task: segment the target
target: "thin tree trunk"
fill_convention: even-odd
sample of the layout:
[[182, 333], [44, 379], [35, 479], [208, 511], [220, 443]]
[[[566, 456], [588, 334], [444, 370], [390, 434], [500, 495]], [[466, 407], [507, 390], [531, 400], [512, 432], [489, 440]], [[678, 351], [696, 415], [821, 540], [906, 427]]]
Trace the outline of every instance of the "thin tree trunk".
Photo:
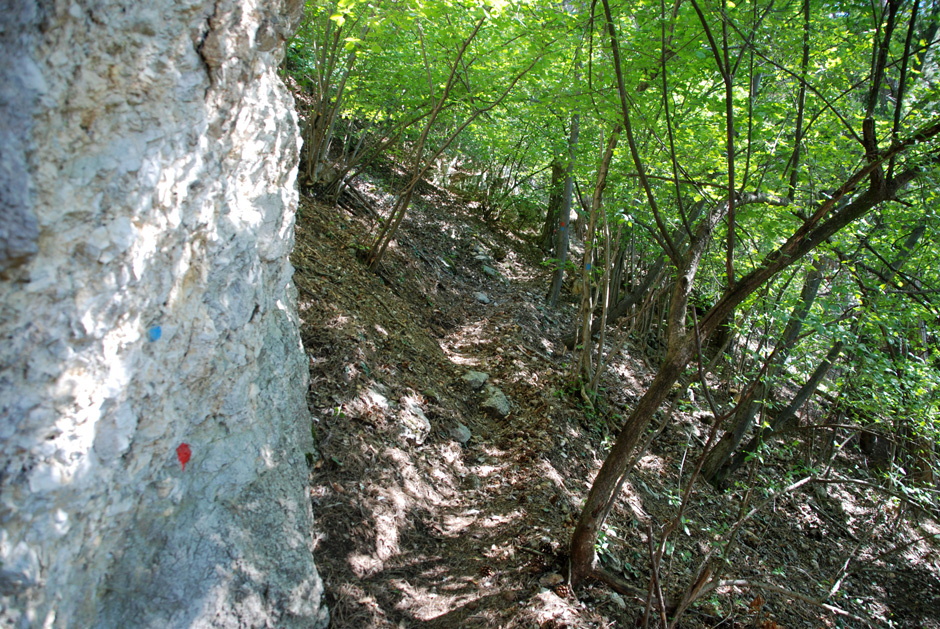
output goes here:
[[546, 253], [551, 252], [558, 224], [558, 218], [563, 199], [564, 176], [565, 172], [564, 165], [557, 155], [553, 160], [551, 166], [551, 174], [549, 196], [546, 218], [538, 240], [540, 248]]
[[454, 80], [457, 64], [471, 41], [476, 35], [486, 18], [484, 15], [479, 21], [473, 33], [465, 40], [454, 65], [444, 93], [441, 97], [422, 134], [416, 155], [412, 177], [400, 195], [387, 222], [374, 241], [369, 254], [368, 263], [371, 270], [376, 270], [388, 246], [394, 238], [409, 206], [414, 189], [427, 171], [463, 130], [479, 116], [493, 109], [502, 103], [522, 77], [536, 65], [538, 58], [534, 60], [514, 77], [506, 88], [496, 100], [485, 106], [476, 109], [468, 117], [443, 143], [432, 156], [427, 159], [424, 166], [421, 166], [424, 144], [436, 116], [441, 109]]
[[[768, 255], [760, 265], [745, 276], [708, 311], [699, 323], [698, 331], [685, 331], [684, 314], [699, 260], [721, 214], [718, 209], [713, 209], [699, 227], [690, 249], [689, 262], [681, 271], [673, 293], [669, 344], [664, 361], [652, 383], [625, 423], [592, 486], [572, 536], [570, 550], [572, 581], [575, 585], [598, 571], [594, 547], [598, 533], [614, 504], [626, 477], [630, 456], [659, 408], [693, 356], [697, 342], [702, 342], [710, 337], [727, 314], [768, 281], [818, 246], [827, 239], [883, 202], [894, 197], [900, 189], [917, 176], [917, 170], [905, 171], [891, 181], [872, 177], [870, 188], [842, 207], [835, 208], [835, 204], [845, 191], [853, 188], [877, 167], [880, 162], [864, 166], [845, 182], [831, 199], [802, 225], [783, 245]], [[893, 146], [884, 152], [883, 161], [913, 145], [915, 138], [931, 139], [940, 133], [940, 123], [936, 123], [919, 132], [909, 140]], [[676, 305], [682, 310], [676, 315]]]
[[[755, 413], [750, 413], [744, 422], [725, 435], [728, 443], [723, 446], [724, 438], [708, 456], [706, 460], [710, 467], [706, 479], [716, 487], [722, 487], [730, 475], [738, 469], [746, 456], [755, 451], [756, 445], [764, 440], [769, 435], [782, 429], [815, 390], [842, 348], [842, 343], [837, 341], [806, 384], [786, 409], [777, 415], [770, 429], [763, 429], [730, 461], [733, 450], [738, 446], [751, 422]], [[765, 380], [772, 381], [789, 354], [792, 345], [800, 331], [802, 321], [807, 314], [821, 282], [820, 262], [815, 262], [807, 275], [801, 295], [801, 302], [794, 311], [780, 342], [783, 349], [772, 368], [775, 373], [768, 372]], [[908, 236], [902, 246], [901, 253], [893, 263], [886, 263], [885, 277], [888, 282], [892, 280], [925, 231], [922, 224]], [[755, 402], [747, 406], [755, 411], [760, 402]], [[857, 319], [853, 325], [854, 334], [858, 325]]]
[[[423, 174], [442, 152], [446, 148], [446, 144], [422, 167], [424, 149], [427, 138], [436, 119], [443, 107], [454, 84], [460, 60], [486, 20], [485, 16], [479, 19], [470, 35], [462, 42], [451, 68], [449, 76], [442, 93], [435, 103], [416, 146], [414, 163], [410, 180], [400, 194], [388, 219], [372, 244], [368, 262], [371, 270], [376, 270], [387, 248], [394, 236], [407, 211], [414, 189]], [[434, 87], [430, 77], [430, 69], [425, 60], [429, 76], [429, 88], [434, 99]]]
[[[580, 313], [580, 324], [583, 331], [582, 348], [575, 370], [576, 378], [580, 377], [583, 383], [591, 383], [594, 379], [592, 360], [593, 350], [591, 346], [591, 321], [596, 304], [594, 293], [591, 289], [591, 276], [595, 270], [590, 267], [593, 256], [598, 214], [602, 211], [602, 199], [610, 164], [619, 136], [619, 127], [611, 135], [597, 172], [597, 179], [591, 205], [589, 224], [585, 240], [584, 257], [581, 270], [582, 290]], [[604, 272], [604, 281], [609, 281], [610, 269], [607, 263]], [[602, 318], [606, 315], [606, 288], [604, 294], [604, 314]], [[610, 243], [605, 243], [608, 260]]]
[[[664, 276], [666, 268], [667, 259], [665, 255], [660, 255], [649, 268], [638, 285], [610, 307], [607, 316], [606, 324], [610, 325], [628, 313], [636, 306], [642, 303], [651, 295], [653, 290]], [[673, 241], [677, 247], [682, 247], [687, 234], [684, 228], [677, 228], [673, 234]], [[574, 347], [578, 337], [578, 329], [563, 337], [564, 344], [570, 349]], [[699, 218], [705, 206], [704, 201], [696, 204], [689, 218], [691, 222]], [[595, 336], [600, 332], [603, 322], [600, 317], [594, 317], [591, 329], [591, 335]], [[685, 248], [682, 255], [686, 253]]]
[[[940, 134], [940, 122], [933, 121], [910, 137], [877, 153], [877, 146], [865, 146], [867, 153], [875, 148], [875, 156], [843, 183], [832, 197], [821, 205], [782, 245], [766, 256], [758, 266], [735, 282], [692, 330], [687, 330], [686, 317], [688, 303], [701, 259], [718, 223], [725, 214], [731, 199], [710, 208], [695, 230], [686, 256], [679, 255], [661, 224], [660, 232], [678, 271], [668, 315], [669, 324], [668, 345], [664, 361], [649, 388], [631, 413], [593, 483], [572, 536], [570, 550], [571, 582], [576, 586], [586, 578], [601, 572], [597, 567], [594, 548], [600, 529], [613, 506], [626, 479], [631, 455], [660, 406], [702, 342], [712, 336], [722, 321], [749, 296], [771, 279], [820, 245], [824, 241], [886, 200], [894, 198], [898, 192], [918, 175], [919, 171], [911, 168], [890, 179], [884, 177], [882, 163], [917, 144], [922, 144]], [[608, 0], [603, 0], [604, 9], [626, 133], [633, 159], [654, 215], [659, 215], [632, 132], [615, 26]], [[866, 180], [870, 181], [868, 188], [845, 205], [837, 206], [838, 202]], [[870, 88], [876, 93], [881, 87], [877, 79]]]

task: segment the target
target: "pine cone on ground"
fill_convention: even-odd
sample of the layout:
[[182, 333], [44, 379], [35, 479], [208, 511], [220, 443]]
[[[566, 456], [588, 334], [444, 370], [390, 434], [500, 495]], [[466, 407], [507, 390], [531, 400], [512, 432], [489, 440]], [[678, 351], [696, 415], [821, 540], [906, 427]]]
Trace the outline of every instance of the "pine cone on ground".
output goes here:
[[569, 598], [574, 594], [570, 586], [564, 583], [558, 585], [553, 589], [558, 597], [566, 599]]

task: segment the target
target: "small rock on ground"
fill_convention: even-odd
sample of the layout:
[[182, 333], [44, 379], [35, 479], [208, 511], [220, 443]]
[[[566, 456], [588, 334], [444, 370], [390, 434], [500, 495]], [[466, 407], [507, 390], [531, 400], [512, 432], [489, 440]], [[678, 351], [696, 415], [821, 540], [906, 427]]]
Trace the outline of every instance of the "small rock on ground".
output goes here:
[[455, 440], [457, 440], [461, 445], [465, 445], [470, 439], [472, 435], [471, 431], [462, 423], [459, 422], [452, 428], [451, 433]]
[[489, 376], [487, 373], [475, 371], [470, 371], [462, 377], [462, 380], [468, 384], [472, 390], [478, 390], [482, 388], [486, 382]]
[[480, 405], [486, 411], [499, 417], [505, 417], [509, 415], [511, 409], [508, 399], [502, 391], [493, 385], [486, 385], [486, 397]]
[[399, 415], [400, 427], [399, 436], [404, 440], [412, 440], [419, 445], [424, 442], [431, 430], [431, 426], [429, 421], [420, 406], [409, 401], [402, 400], [402, 410]]

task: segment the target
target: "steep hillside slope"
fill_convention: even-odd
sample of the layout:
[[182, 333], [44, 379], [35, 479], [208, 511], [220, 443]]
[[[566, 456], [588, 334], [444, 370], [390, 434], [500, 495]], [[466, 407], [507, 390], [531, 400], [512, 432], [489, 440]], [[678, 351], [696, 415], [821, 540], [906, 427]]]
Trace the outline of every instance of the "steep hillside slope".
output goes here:
[[[581, 502], [623, 415], [653, 377], [645, 356], [615, 332], [611, 344], [625, 348], [612, 358], [603, 401], [593, 408], [564, 388], [571, 355], [560, 341], [571, 325], [572, 304], [553, 310], [543, 305], [549, 272], [532, 246], [471, 218], [472, 211], [444, 192], [427, 186], [378, 273], [370, 273], [360, 261], [378, 217], [303, 201], [293, 260], [311, 376], [310, 400], [317, 451], [310, 453], [312, 502], [317, 521], [319, 557], [335, 627], [630, 627], [642, 622], [643, 604], [596, 584], [572, 593], [565, 586], [565, 548]], [[774, 583], [781, 591], [760, 593], [742, 584], [720, 588], [684, 618], [680, 626], [837, 626], [836, 614], [798, 598], [818, 598], [850, 559], [849, 574], [830, 604], [867, 617], [908, 626], [940, 626], [940, 552], [919, 538], [940, 530], [929, 517], [901, 518], [872, 493], [835, 487], [817, 494], [787, 494], [763, 510], [744, 528], [727, 578]], [[602, 560], [645, 592], [649, 581], [648, 526], [657, 532], [672, 512], [713, 418], [686, 397], [658, 422], [663, 430], [642, 457], [603, 536]], [[685, 587], [707, 548], [737, 519], [748, 482], [722, 495], [702, 484], [661, 576], [674, 588]], [[794, 449], [789, 459], [751, 468], [752, 479], [782, 476], [799, 465], [800, 452]], [[360, 191], [378, 208], [390, 201], [375, 185], [360, 183]], [[722, 384], [714, 381], [714, 394], [722, 405], [730, 402]], [[508, 409], [500, 409], [498, 390], [507, 397]], [[901, 520], [901, 532], [896, 538], [890, 529]]]

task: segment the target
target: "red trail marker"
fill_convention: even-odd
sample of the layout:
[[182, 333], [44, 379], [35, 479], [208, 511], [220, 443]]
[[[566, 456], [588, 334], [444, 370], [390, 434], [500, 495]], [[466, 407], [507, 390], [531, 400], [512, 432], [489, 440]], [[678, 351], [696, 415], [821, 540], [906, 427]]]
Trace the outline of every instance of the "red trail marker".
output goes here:
[[185, 471], [185, 466], [189, 461], [191, 457], [191, 449], [189, 445], [185, 443], [181, 443], [176, 450], [177, 456], [182, 466], [183, 471]]

